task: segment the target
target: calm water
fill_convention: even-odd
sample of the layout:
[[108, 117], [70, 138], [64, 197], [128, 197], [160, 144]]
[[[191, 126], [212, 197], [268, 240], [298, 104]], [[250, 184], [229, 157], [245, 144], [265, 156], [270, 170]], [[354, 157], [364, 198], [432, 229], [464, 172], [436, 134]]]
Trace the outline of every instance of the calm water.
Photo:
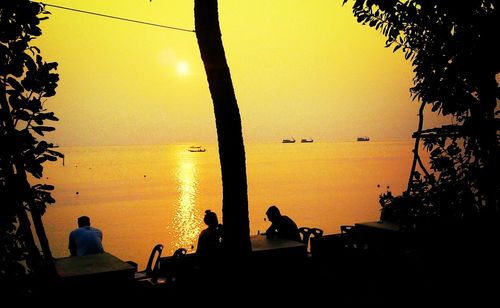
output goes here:
[[[55, 205], [49, 207], [43, 219], [54, 257], [68, 256], [67, 238], [70, 231], [76, 227], [77, 216], [86, 215], [91, 217], [92, 225], [101, 229], [104, 234], [103, 244], [106, 250], [125, 260], [135, 260], [143, 269], [153, 245], [162, 242], [165, 246], [164, 255], [170, 255], [178, 247], [195, 248], [198, 234], [204, 227], [202, 220], [205, 209], [211, 209], [217, 213], [221, 221], [221, 189], [220, 170], [216, 145], [203, 145], [208, 151], [200, 153], [192, 153], [187, 150], [191, 144], [176, 145], [60, 148], [66, 157], [64, 166], [59, 162], [46, 165], [44, 175], [48, 178], [47, 182], [56, 186], [53, 196], [58, 200]], [[295, 144], [246, 144], [250, 224], [251, 234], [265, 230], [270, 224], [264, 220], [266, 208], [271, 204], [276, 204], [284, 214], [293, 218], [299, 226], [320, 227], [327, 233], [337, 233], [340, 225], [370, 220], [377, 220], [379, 216], [378, 196], [389, 186], [394, 193], [399, 193], [405, 188], [411, 164], [413, 141], [389, 142], [343, 142]]]

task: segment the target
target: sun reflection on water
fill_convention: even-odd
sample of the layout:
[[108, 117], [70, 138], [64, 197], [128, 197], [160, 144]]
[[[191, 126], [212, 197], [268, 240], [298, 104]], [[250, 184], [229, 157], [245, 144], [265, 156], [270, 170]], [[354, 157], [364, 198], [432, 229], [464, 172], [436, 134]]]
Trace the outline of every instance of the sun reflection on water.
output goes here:
[[196, 204], [196, 200], [198, 189], [198, 172], [196, 162], [192, 157], [181, 155], [179, 157], [179, 162], [176, 173], [177, 181], [178, 182], [177, 187], [179, 194], [176, 212], [174, 221], [175, 227], [178, 233], [176, 244], [177, 248], [181, 247], [191, 249], [193, 246], [201, 230], [201, 226], [200, 219], [197, 214]]

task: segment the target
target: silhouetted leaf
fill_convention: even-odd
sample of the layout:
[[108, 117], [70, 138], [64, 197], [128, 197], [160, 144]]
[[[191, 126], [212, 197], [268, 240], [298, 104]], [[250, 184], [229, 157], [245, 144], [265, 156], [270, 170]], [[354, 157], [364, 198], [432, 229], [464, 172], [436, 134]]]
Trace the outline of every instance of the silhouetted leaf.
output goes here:
[[8, 77], [7, 79], [7, 83], [13, 88], [17, 91], [22, 93], [24, 91], [24, 87], [15, 79], [11, 77]]
[[440, 106], [441, 108], [441, 103], [439, 102], [435, 102], [433, 105], [431, 110], [434, 112], [438, 110], [439, 110]]
[[27, 164], [26, 167], [26, 171], [30, 173], [36, 178], [41, 178], [43, 173], [43, 168], [41, 164], [38, 164], [34, 163], [32, 164]]
[[432, 157], [436, 157], [440, 155], [442, 152], [443, 151], [439, 148], [437, 148], [433, 150], [430, 154]]
[[57, 161], [57, 157], [49, 155], [44, 155], [45, 158], [50, 161]]
[[55, 129], [54, 127], [42, 126], [32, 126], [32, 129], [37, 133], [42, 136], [44, 136], [43, 132], [45, 132], [54, 131]]
[[36, 152], [39, 153], [43, 153], [47, 150], [49, 145], [48, 144], [46, 141], [41, 141], [37, 144], [36, 148]]
[[47, 152], [55, 156], [62, 158], [64, 158], [64, 154], [61, 153], [57, 151], [51, 150], [47, 150]]
[[40, 49], [38, 47], [34, 46], [30, 46], [29, 50], [30, 49], [32, 52], [34, 55], [36, 50], [36, 53], [40, 53]]
[[42, 105], [39, 99], [35, 98], [34, 98], [27, 102], [27, 103], [25, 106], [25, 108], [33, 112], [33, 113], [37, 113], [42, 109]]
[[31, 118], [31, 113], [30, 115], [27, 111], [18, 109], [14, 113], [14, 118], [25, 121], [29, 121]]
[[42, 184], [44, 185], [40, 185], [39, 188], [43, 190], [50, 191], [54, 190], [54, 186], [52, 185], [46, 184]]
[[46, 160], [47, 162], [47, 157], [43, 156], [36, 158], [35, 161], [37, 164], [43, 164]]

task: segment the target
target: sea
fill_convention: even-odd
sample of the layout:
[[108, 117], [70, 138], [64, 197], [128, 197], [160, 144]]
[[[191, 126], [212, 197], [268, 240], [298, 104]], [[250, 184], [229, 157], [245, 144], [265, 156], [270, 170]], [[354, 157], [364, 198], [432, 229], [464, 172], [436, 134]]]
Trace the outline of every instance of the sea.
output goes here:
[[[77, 225], [77, 217], [84, 215], [90, 216], [92, 226], [102, 229], [104, 250], [122, 259], [137, 262], [140, 269], [144, 268], [153, 247], [158, 243], [164, 244], [163, 256], [171, 255], [176, 249], [182, 247], [195, 252], [199, 233], [204, 227], [203, 220], [205, 209], [215, 211], [222, 223], [222, 184], [217, 144], [186, 144], [121, 146], [65, 147], [58, 148], [65, 156], [65, 160], [45, 164], [43, 182], [56, 186], [52, 194], [57, 201], [48, 207], [42, 218], [53, 256], [57, 258], [69, 256], [68, 235]], [[245, 143], [248, 192], [250, 233], [255, 234], [264, 232], [270, 224], [265, 218], [265, 212], [270, 205], [277, 205], [283, 214], [289, 216], [300, 226], [322, 228], [325, 234], [340, 233], [340, 225], [350, 225], [360, 222], [378, 220], [380, 214], [379, 195], [389, 190], [394, 194], [402, 193], [407, 184], [412, 160], [413, 140], [393, 141], [350, 141], [298, 143]], [[201, 146], [206, 152], [189, 152], [190, 146]]]

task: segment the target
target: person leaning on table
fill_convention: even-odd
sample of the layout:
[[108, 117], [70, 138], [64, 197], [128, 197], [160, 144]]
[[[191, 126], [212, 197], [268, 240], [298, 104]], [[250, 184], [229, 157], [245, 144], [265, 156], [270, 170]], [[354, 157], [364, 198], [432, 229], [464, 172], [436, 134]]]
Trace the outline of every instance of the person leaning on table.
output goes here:
[[102, 240], [103, 236], [102, 231], [96, 228], [90, 226], [90, 218], [87, 216], [82, 216], [78, 218], [78, 228], [70, 232], [69, 239], [69, 244], [68, 246], [71, 256], [82, 256], [99, 253], [103, 253], [104, 249], [102, 244]]
[[296, 224], [290, 217], [281, 214], [280, 210], [274, 204], [267, 209], [266, 214], [268, 219], [271, 223], [271, 225], [266, 231], [266, 236], [269, 238], [277, 238], [288, 239], [296, 241], [301, 241], [299, 232]]

